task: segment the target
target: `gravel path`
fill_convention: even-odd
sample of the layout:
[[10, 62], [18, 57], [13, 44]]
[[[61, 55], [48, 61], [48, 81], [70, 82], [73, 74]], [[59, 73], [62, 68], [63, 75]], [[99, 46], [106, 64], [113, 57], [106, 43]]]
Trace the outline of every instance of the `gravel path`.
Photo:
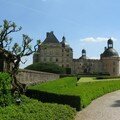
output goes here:
[[95, 100], [87, 107], [81, 111], [77, 113], [77, 115], [75, 119], [76, 120], [120, 120], [120, 90], [118, 91], [116, 91], [105, 95]]

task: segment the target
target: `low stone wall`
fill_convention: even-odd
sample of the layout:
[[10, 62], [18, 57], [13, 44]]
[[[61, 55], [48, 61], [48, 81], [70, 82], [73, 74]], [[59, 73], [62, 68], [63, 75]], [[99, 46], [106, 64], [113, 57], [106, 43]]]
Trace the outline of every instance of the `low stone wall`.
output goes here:
[[26, 70], [23, 69], [19, 70], [19, 75], [18, 73], [17, 77], [20, 83], [25, 84], [28, 86], [28, 85], [40, 83], [49, 81], [58, 79], [59, 77], [59, 75], [57, 74], [49, 73], [45, 72], [41, 72], [30, 70]]

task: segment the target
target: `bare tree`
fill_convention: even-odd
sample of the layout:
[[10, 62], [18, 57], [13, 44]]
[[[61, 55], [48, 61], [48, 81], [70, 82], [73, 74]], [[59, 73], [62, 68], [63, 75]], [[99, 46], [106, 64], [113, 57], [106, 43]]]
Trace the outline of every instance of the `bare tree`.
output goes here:
[[40, 40], [37, 40], [36, 46], [35, 44], [32, 50], [32, 46], [30, 45], [32, 41], [32, 40], [29, 36], [25, 35], [23, 35], [23, 38], [21, 46], [17, 43], [16, 43], [13, 45], [11, 44], [13, 40], [9, 35], [12, 33], [14, 33], [19, 31], [23, 28], [19, 27], [19, 29], [15, 23], [10, 21], [5, 20], [4, 19], [2, 27], [1, 25], [0, 28], [0, 52], [3, 57], [2, 56], [3, 60], [3, 61], [7, 62], [8, 66], [12, 65], [11, 69], [9, 69], [9, 73], [10, 73], [13, 79], [12, 86], [13, 84], [14, 89], [23, 90], [22, 86], [18, 81], [16, 77], [16, 76], [18, 73], [20, 62], [25, 63], [27, 61], [23, 62], [22, 62], [22, 58], [26, 56], [28, 56], [32, 54], [37, 50], [37, 46], [40, 44]]

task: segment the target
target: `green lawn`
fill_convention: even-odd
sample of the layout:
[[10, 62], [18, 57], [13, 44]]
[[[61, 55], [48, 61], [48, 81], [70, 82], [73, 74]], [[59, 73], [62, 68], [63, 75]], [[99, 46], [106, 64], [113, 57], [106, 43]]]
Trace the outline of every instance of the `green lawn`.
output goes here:
[[96, 77], [81, 77], [77, 83], [80, 84], [78, 83], [85, 82], [95, 82], [99, 81], [104, 82], [102, 81], [107, 81], [120, 80], [120, 78], [116, 78], [108, 79], [96, 79]]
[[81, 77], [77, 83], [84, 82], [94, 82], [95, 81], [95, 77]]
[[87, 81], [85, 82], [81, 82], [77, 83], [77, 81], [76, 77], [65, 77], [67, 78], [62, 78], [58, 80], [45, 83], [29, 87], [30, 90], [44, 91], [49, 93], [53, 93], [61, 95], [68, 95], [79, 96], [81, 100], [80, 102], [79, 100], [80, 104], [80, 108], [84, 108], [85, 107], [93, 100], [105, 94], [113, 91], [118, 90], [120, 89], [120, 80], [118, 79], [103, 80], [103, 79], [98, 81], [91, 78], [85, 78], [81, 81]]

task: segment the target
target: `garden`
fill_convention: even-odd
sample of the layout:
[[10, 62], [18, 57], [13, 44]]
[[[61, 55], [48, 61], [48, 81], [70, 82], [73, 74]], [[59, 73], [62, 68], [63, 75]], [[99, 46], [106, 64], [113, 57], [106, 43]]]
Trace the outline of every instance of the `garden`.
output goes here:
[[[28, 96], [32, 98], [35, 98], [44, 102], [54, 102], [63, 104], [67, 104], [79, 111], [80, 110], [81, 110], [91, 103], [93, 100], [101, 96], [110, 92], [112, 92], [120, 89], [120, 78], [113, 78], [105, 79], [99, 80], [101, 79], [97, 79], [94, 77], [85, 77], [81, 78], [78, 82], [76, 77], [64, 77], [66, 78], [61, 78], [58, 80], [45, 83], [40, 84], [33, 86], [31, 86], [28, 88], [27, 95]], [[82, 81], [86, 80], [85, 81], [85, 82]]]
[[[13, 95], [10, 89], [11, 87], [11, 78], [9, 74], [7, 73], [0, 73], [0, 120], [59, 120], [73, 120], [76, 113], [75, 109], [74, 109], [67, 105], [54, 104], [48, 103], [43, 103], [37, 100], [31, 99], [25, 96], [26, 95], [21, 95], [15, 94]], [[18, 101], [19, 100], [21, 101]]]
[[[19, 82], [17, 78], [17, 75], [19, 71], [19, 68], [20, 62], [24, 63], [26, 63], [22, 61], [22, 58], [26, 56], [26, 57], [34, 53], [37, 49], [36, 47], [40, 44], [40, 40], [37, 40], [37, 41], [36, 45], [34, 45], [32, 50], [31, 44], [32, 40], [28, 35], [23, 35], [23, 39], [21, 45], [17, 43], [13, 44], [12, 41], [12, 37], [10, 37], [11, 32], [12, 34], [21, 30], [21, 27], [17, 28], [17, 25], [13, 22], [5, 20], [4, 19], [3, 23], [4, 24], [0, 26], [0, 56], [1, 54], [0, 63], [0, 116], [0, 120], [73, 120], [76, 114], [76, 109], [77, 111], [81, 110], [91, 103], [93, 100], [107, 93], [115, 91], [120, 89], [120, 77], [101, 76], [93, 77], [80, 77], [82, 76], [76, 77], [77, 76], [71, 77], [64, 77], [57, 80], [40, 84], [35, 85], [33, 86], [29, 86], [26, 90], [24, 86], [24, 85]], [[43, 70], [49, 72], [47, 71], [51, 71], [55, 73], [63, 73], [66, 71], [65, 70], [55, 65], [51, 64], [44, 64], [43, 66]], [[39, 68], [41, 68], [42, 64], [40, 62], [39, 64]], [[38, 64], [33, 65], [38, 67]], [[30, 68], [28, 69], [31, 69], [31, 65]], [[45, 67], [48, 66], [48, 68]], [[54, 69], [56, 68], [57, 70]]]
[[17, 75], [19, 71], [19, 67], [20, 63], [24, 63], [27, 61], [22, 61], [22, 57], [28, 56], [34, 53], [37, 49], [36, 47], [40, 44], [40, 40], [37, 40], [37, 42], [32, 49], [31, 45], [32, 40], [29, 36], [24, 34], [22, 37], [22, 43], [14, 43], [12, 38], [10, 34], [16, 33], [17, 32], [21, 30], [20, 26], [19, 29], [15, 23], [10, 21], [4, 20], [2, 25], [0, 25], [0, 73], [0, 120], [59, 120], [73, 120], [76, 113], [75, 109], [74, 109], [67, 105], [63, 105], [52, 103], [43, 103], [37, 100], [31, 99], [25, 96], [25, 89], [23, 84], [18, 81], [17, 76]]

